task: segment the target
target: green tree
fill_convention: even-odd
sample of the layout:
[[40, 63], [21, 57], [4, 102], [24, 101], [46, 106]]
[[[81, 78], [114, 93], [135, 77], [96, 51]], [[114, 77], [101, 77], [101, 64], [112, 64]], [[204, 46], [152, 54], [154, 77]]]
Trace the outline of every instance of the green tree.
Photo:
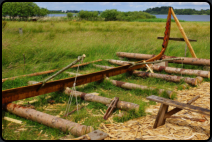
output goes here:
[[101, 17], [105, 18], [105, 21], [113, 21], [117, 20], [116, 16], [120, 13], [115, 9], [110, 9], [112, 10], [106, 10], [101, 13]]
[[70, 11], [68, 14], [67, 12], [67, 15], [68, 19], [72, 19], [73, 15]]
[[38, 16], [43, 16], [47, 14], [48, 12], [48, 10], [43, 8], [39, 8], [36, 3], [30, 2], [5, 2], [4, 4], [3, 2], [2, 9], [2, 15], [4, 16], [9, 15], [10, 19], [13, 18], [13, 19], [17, 16], [21, 17], [20, 18], [20, 19], [24, 19], [26, 20], [29, 18], [27, 17]]

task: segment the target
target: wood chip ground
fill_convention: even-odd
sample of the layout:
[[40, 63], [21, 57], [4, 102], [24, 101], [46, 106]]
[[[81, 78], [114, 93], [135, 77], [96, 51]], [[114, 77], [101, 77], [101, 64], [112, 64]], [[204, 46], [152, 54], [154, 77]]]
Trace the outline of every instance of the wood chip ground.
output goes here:
[[[155, 104], [157, 105], [152, 105], [145, 110], [149, 114], [143, 117], [138, 118], [122, 123], [117, 123], [112, 121], [112, 118], [108, 118], [111, 124], [106, 124], [100, 123], [99, 129], [109, 134], [110, 135], [104, 139], [107, 140], [133, 140], [139, 138], [146, 140], [205, 140], [209, 139], [210, 135], [210, 116], [205, 116], [201, 114], [185, 110], [183, 110], [173, 115], [181, 118], [167, 118], [165, 125], [153, 129], [154, 122], [157, 114], [160, 107], [160, 103]], [[210, 109], [210, 82], [205, 82], [196, 87], [191, 88], [188, 90], [180, 90], [176, 91], [177, 93], [177, 99], [174, 101], [178, 101], [182, 103], [187, 103], [187, 101], [193, 98], [198, 95], [201, 97], [195, 101], [192, 105], [197, 106], [208, 109]], [[188, 119], [184, 119], [183, 117], [192, 118], [203, 119], [205, 122], [192, 121]], [[175, 107], [169, 106], [169, 111]]]

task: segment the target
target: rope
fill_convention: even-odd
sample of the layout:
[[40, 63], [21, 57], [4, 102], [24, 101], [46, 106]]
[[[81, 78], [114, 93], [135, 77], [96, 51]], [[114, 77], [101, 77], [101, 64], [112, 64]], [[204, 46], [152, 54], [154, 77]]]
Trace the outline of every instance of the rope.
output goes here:
[[[79, 69], [79, 65], [80, 63], [78, 63], [77, 74], [76, 72], [75, 81], [74, 81], [71, 91], [72, 89], [73, 93], [70, 93], [70, 95], [68, 103], [66, 109], [65, 114], [68, 114], [72, 100], [74, 92], [76, 92], [76, 87], [75, 89], [77, 76]], [[78, 112], [78, 108], [77, 95], [76, 97], [77, 109], [77, 114]], [[82, 58], [81, 62], [82, 63], [84, 58]], [[79, 58], [81, 56], [78, 56], [78, 60]], [[71, 102], [70, 100], [71, 98]]]

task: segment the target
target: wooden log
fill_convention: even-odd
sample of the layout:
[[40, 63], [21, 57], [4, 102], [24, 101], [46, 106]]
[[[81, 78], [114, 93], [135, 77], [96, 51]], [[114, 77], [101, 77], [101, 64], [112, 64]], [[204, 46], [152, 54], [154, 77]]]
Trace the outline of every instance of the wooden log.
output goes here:
[[[52, 70], [46, 71], [34, 73], [25, 75], [18, 76], [9, 78], [6, 78], [2, 79], [2, 83], [3, 82], [7, 80], [12, 80], [20, 77], [35, 76], [46, 74], [54, 72], [60, 69], [54, 69]], [[101, 59], [94, 61], [90, 62], [86, 62], [86, 63], [79, 64], [79, 66], [82, 66], [87, 65], [91, 63], [102, 61], [102, 59]], [[69, 67], [71, 68], [78, 67], [78, 65], [73, 65], [75, 66]]]
[[78, 76], [82, 74], [70, 72], [65, 71], [67, 72], [63, 72], [69, 74], [70, 76], [74, 76], [72, 75], [76, 76], [77, 75]]
[[[98, 96], [94, 95], [81, 92], [77, 91], [74, 91], [67, 87], [66, 88], [64, 91], [65, 94], [70, 95], [71, 92], [72, 94], [72, 95], [76, 97], [80, 97], [86, 101], [89, 101], [101, 103], [106, 105], [111, 103], [112, 99], [111, 98], [101, 97], [103, 96]], [[117, 108], [119, 109], [126, 110], [130, 110], [135, 109], [135, 111], [138, 111], [139, 109], [139, 105], [137, 104], [132, 103], [128, 102], [122, 101], [119, 100], [117, 104]]]
[[[141, 90], [146, 89], [154, 90], [157, 88], [145, 86], [131, 83], [124, 82], [115, 80], [112, 80], [107, 77], [106, 76], [106, 80], [110, 81], [113, 85], [123, 88], [128, 89], [143, 89]], [[170, 98], [172, 97], [170, 96], [174, 93], [173, 92], [169, 90], [159, 89], [158, 92], [158, 94], [160, 94], [165, 91], [169, 97]]]
[[152, 73], [140, 71], [133, 71], [133, 75], [134, 74], [141, 77], [150, 77], [164, 79], [168, 81], [176, 82], [180, 82], [182, 80], [187, 83], [191, 85], [195, 85], [194, 86], [198, 84], [196, 83], [198, 83], [196, 78], [184, 77], [182, 77], [174, 75], [168, 75], [164, 74]]
[[98, 68], [105, 69], [110, 69], [114, 67], [112, 67], [106, 66], [93, 64], [93, 66]]
[[30, 120], [35, 121], [39, 123], [43, 124], [50, 127], [59, 129], [64, 132], [68, 131], [72, 134], [76, 136], [81, 136], [90, 132], [94, 130], [94, 128], [90, 126], [87, 126], [83, 125], [73, 122], [67, 120], [54, 116], [48, 114], [32, 109], [26, 107], [20, 106], [16, 104], [10, 103], [8, 103], [5, 108], [8, 111], [21, 117], [23, 117]]
[[186, 35], [184, 31], [182, 26], [181, 25], [174, 12], [172, 8], [171, 9], [172, 16], [173, 16], [176, 23], [184, 39], [186, 43], [189, 48], [190, 52], [192, 56], [192, 57], [197, 58], [195, 53]]
[[[155, 73], [151, 73], [140, 71], [138, 71], [134, 70], [133, 73], [134, 74], [141, 77], [151, 77], [164, 79], [168, 81], [177, 82], [181, 82], [179, 81], [183, 80], [187, 83], [193, 85], [197, 85], [198, 81], [197, 83], [197, 79], [187, 77], [183, 77], [172, 75], [161, 74]], [[114, 60], [110, 59], [112, 60], [107, 60], [111, 63], [122, 64], [124, 65], [128, 63], [125, 61]]]
[[[153, 70], [160, 71], [164, 71], [168, 73], [173, 73], [185, 75], [194, 75], [203, 77], [208, 78], [210, 78], [210, 71], [197, 70], [187, 69], [178, 68], [170, 67], [160, 66], [156, 65], [152, 65], [151, 67]], [[119, 65], [125, 65], [129, 63], [127, 61], [123, 61], [110, 59], [111, 60], [107, 60], [108, 62]]]
[[171, 67], [167, 67], [155, 65], [150, 66], [154, 69], [152, 70], [160, 71], [164, 71], [168, 73], [173, 73], [185, 75], [194, 75], [203, 77], [208, 78], [210, 78], [210, 71], [197, 70], [187, 69], [177, 68]]
[[[184, 58], [184, 60], [183, 61], [179, 60], [167, 61], [170, 63], [177, 63], [181, 64], [181, 63], [185, 64], [196, 65], [206, 66], [210, 66], [210, 59], [197, 58], [181, 57], [171, 56], [167, 56], [163, 55], [161, 58], [161, 59], [176, 58]], [[133, 59], [146, 60], [156, 56], [156, 55], [147, 54], [133, 53], [121, 52], [117, 52], [116, 55], [120, 57], [132, 58]]]

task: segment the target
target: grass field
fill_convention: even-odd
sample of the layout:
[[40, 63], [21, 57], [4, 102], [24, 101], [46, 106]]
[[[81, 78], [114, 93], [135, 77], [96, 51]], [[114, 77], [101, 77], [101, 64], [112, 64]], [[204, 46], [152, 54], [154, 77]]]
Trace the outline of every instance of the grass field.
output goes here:
[[[115, 53], [118, 52], [128, 52], [150, 54], [158, 54], [161, 50], [163, 41], [156, 38], [159, 36], [164, 36], [165, 26], [165, 22], [124, 22], [112, 21], [108, 22], [100, 21], [84, 21], [78, 22], [72, 21], [64, 22], [60, 21], [42, 22], [17, 22], [7, 21], [6, 27], [2, 31], [2, 78], [5, 78], [65, 67], [84, 53], [86, 56], [84, 62], [93, 61], [99, 59], [119, 59]], [[93, 82], [83, 86], [76, 87], [76, 90], [87, 93], [94, 92], [98, 92], [102, 96], [110, 98], [117, 97], [121, 100], [135, 103], [140, 105], [140, 111], [138, 114], [131, 112], [122, 119], [115, 118], [114, 121], [121, 122], [137, 117], [145, 115], [144, 109], [150, 104], [154, 104], [154, 102], [148, 103], [140, 100], [151, 94], [158, 95], [156, 91], [127, 90], [116, 87], [104, 80], [102, 83]], [[2, 137], [6, 140], [14, 140], [57, 139], [68, 134], [60, 131], [26, 119], [4, 111], [5, 116], [17, 119], [23, 121], [23, 125], [3, 121], [8, 126], [3, 128]], [[210, 22], [182, 22], [181, 24], [189, 39], [197, 39], [197, 42], [190, 42], [198, 58], [203, 58], [210, 59]], [[58, 115], [62, 116], [61, 111], [65, 111], [67, 105], [63, 105], [68, 102], [69, 97], [61, 92], [55, 92], [22, 100], [26, 104], [31, 100], [39, 100], [33, 103], [37, 110], [53, 115]], [[105, 112], [107, 107], [101, 104], [90, 102], [88, 106], [67, 117], [68, 120], [76, 122], [84, 120], [83, 125], [89, 125], [97, 129], [100, 123], [107, 123], [101, 116], [95, 117], [90, 114], [101, 114], [100, 109]], [[159, 79], [148, 78], [144, 79], [124, 73], [110, 78], [117, 80], [150, 86], [154, 86], [158, 88], [175, 90], [174, 88], [183, 83], [174, 83]], [[2, 90], [24, 86], [26, 86], [28, 81], [42, 81], [52, 74], [21, 78], [5, 81], [2, 85]], [[170, 56], [175, 56], [184, 57], [185, 42], [175, 41], [169, 41], [165, 55]], [[89, 65], [79, 69], [79, 74], [85, 74], [95, 72], [101, 70]], [[172, 22], [171, 29], [171, 37], [183, 37], [174, 21]], [[57, 103], [51, 106], [58, 111], [46, 111], [44, 108], [49, 105], [46, 98], [47, 96], [51, 96]], [[180, 67], [194, 69], [203, 69], [203, 66], [197, 66], [177, 64], [173, 64], [169, 63], [169, 66]], [[63, 73], [54, 78], [54, 80], [71, 77]], [[76, 108], [76, 100], [73, 99], [70, 110]], [[26, 128], [27, 131], [13, 132], [21, 127]], [[95, 64], [114, 66], [104, 61]], [[19, 35], [19, 28], [23, 28], [23, 35]], [[84, 103], [84, 101], [78, 98], [78, 104]], [[187, 51], [187, 57], [192, 57], [188, 49]], [[76, 68], [67, 70], [67, 71], [76, 72]], [[205, 82], [211, 79], [204, 79]], [[25, 65], [23, 55], [25, 55]], [[119, 113], [117, 109], [115, 113]], [[39, 134], [42, 129], [42, 134]]]

